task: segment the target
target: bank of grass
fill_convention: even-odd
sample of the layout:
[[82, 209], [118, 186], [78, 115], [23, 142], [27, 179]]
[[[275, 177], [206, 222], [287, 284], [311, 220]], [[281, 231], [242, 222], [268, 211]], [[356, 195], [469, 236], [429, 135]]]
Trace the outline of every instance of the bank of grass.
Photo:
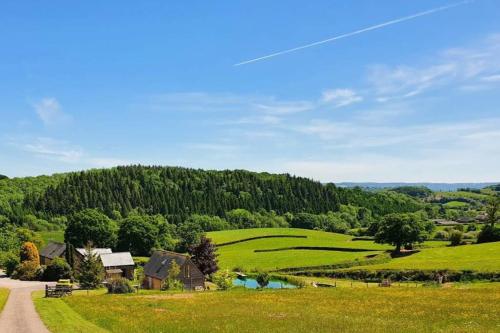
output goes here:
[[9, 289], [1, 288], [0, 289], [0, 312], [2, 311], [8, 298], [10, 292]]
[[468, 270], [480, 272], [500, 272], [500, 242], [479, 244], [450, 247], [442, 247], [422, 249], [420, 252], [405, 257], [395, 258], [386, 263], [348, 268], [347, 270], [361, 269], [372, 270], [380, 270], [384, 269], [397, 270]]
[[[500, 296], [498, 286], [465, 289], [445, 288], [308, 288], [293, 290], [271, 290], [257, 291], [240, 289], [224, 292], [183, 293], [174, 295], [162, 294], [140, 296], [108, 295], [76, 295], [55, 301], [64, 303], [83, 318], [102, 328], [118, 333], [141, 332], [356, 332], [476, 332], [498, 331], [500, 323]], [[37, 299], [38, 309], [45, 303], [53, 300]]]
[[[106, 330], [86, 320], [71, 307], [61, 298], [44, 298], [44, 291], [35, 291], [32, 295], [35, 307], [46, 327], [53, 333], [66, 333], [70, 332], [79, 333], [86, 333], [90, 332], [95, 333], [106, 333]], [[101, 294], [99, 293], [93, 292], [88, 294], [95, 296]], [[82, 296], [87, 294], [81, 293]]]

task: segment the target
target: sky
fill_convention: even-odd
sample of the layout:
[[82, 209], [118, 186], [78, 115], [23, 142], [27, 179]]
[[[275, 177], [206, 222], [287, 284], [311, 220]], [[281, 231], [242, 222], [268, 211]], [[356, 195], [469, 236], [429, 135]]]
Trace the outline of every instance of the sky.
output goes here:
[[431, 0], [338, 1], [148, 1], [5, 1], [0, 14], [0, 174], [17, 177], [132, 164], [163, 165], [210, 169], [242, 169], [292, 174], [326, 182], [358, 181], [399, 182], [465, 182], [500, 181], [500, 0], [457, 1]]

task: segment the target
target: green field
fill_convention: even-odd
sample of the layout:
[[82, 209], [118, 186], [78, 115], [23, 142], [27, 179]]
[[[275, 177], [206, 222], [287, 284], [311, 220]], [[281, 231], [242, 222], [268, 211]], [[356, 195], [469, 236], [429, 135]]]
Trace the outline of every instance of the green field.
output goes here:
[[[392, 247], [385, 245], [377, 244], [372, 241], [353, 241], [351, 236], [340, 234], [301, 229], [281, 228], [269, 229], [246, 229], [214, 232], [208, 233], [208, 237], [218, 244], [255, 237], [275, 235], [288, 236], [304, 236], [308, 238], [266, 238], [249, 240], [234, 244], [222, 246], [218, 248], [219, 260], [219, 266], [224, 269], [242, 268], [247, 271], [260, 270], [270, 270], [288, 268], [328, 265], [336, 264], [363, 258], [369, 255], [379, 254]], [[304, 249], [286, 249], [297, 246], [302, 247], [333, 247], [346, 250]], [[271, 249], [282, 249], [274, 252], [255, 252], [255, 250], [269, 250]], [[348, 252], [349, 249], [366, 249], [366, 252]]]
[[6, 302], [9, 295], [9, 290], [4, 288], [0, 288], [0, 312], [2, 311], [4, 307]]
[[464, 208], [469, 206], [469, 204], [464, 202], [458, 201], [450, 201], [442, 205], [446, 208], [455, 209], [460, 208]]
[[389, 263], [357, 267], [357, 269], [367, 269], [371, 270], [386, 269], [410, 269], [433, 270], [441, 269], [462, 270], [468, 270], [490, 272], [500, 272], [500, 242], [449, 247], [422, 249], [421, 252], [405, 257], [392, 259]]
[[62, 231], [41, 231], [37, 233], [42, 237], [42, 240], [43, 238], [45, 244], [46, 244], [51, 241], [60, 242], [64, 242], [64, 231], [60, 230]]
[[[270, 290], [258, 291], [238, 289], [226, 292], [207, 292], [174, 294], [160, 293], [148, 295], [92, 295], [79, 294], [62, 299], [36, 299], [36, 304], [42, 318], [54, 333], [96, 331], [88, 325], [95, 325], [112, 332], [123, 333], [138, 332], [347, 332], [495, 332], [500, 328], [500, 294], [497, 287], [493, 286], [467, 289], [445, 288], [341, 288], [321, 289], [309, 288], [293, 290]], [[69, 331], [56, 324], [57, 319], [68, 315], [75, 320]]]

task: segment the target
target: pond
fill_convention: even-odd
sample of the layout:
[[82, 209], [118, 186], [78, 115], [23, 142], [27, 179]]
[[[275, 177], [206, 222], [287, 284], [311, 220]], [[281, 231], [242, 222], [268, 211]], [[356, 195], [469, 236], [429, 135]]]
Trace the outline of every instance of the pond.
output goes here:
[[[252, 278], [240, 279], [238, 278], [233, 280], [233, 285], [236, 286], [244, 286], [242, 287], [253, 289], [257, 289], [259, 286], [256, 280]], [[266, 287], [266, 288], [275, 289], [289, 289], [296, 288], [296, 286], [285, 281], [273, 279], [269, 281], [269, 283]]]

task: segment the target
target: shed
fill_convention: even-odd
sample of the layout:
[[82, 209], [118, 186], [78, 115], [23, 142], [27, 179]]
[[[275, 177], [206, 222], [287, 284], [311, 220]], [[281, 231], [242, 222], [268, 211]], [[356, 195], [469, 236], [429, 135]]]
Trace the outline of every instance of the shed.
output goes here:
[[188, 256], [178, 253], [160, 250], [161, 251], [155, 251], [148, 262], [144, 267], [144, 273], [145, 277], [144, 282], [144, 287], [151, 289], [159, 289], [163, 286], [168, 275], [169, 269], [171, 268], [172, 262], [176, 262], [180, 268], [180, 272], [177, 278], [179, 280], [184, 284], [184, 288], [190, 290], [204, 288], [205, 280], [205, 276], [190, 259]]
[[49, 242], [40, 252], [40, 264], [43, 265], [48, 265], [56, 258], [61, 257], [65, 257], [66, 251], [66, 244], [57, 242]]

